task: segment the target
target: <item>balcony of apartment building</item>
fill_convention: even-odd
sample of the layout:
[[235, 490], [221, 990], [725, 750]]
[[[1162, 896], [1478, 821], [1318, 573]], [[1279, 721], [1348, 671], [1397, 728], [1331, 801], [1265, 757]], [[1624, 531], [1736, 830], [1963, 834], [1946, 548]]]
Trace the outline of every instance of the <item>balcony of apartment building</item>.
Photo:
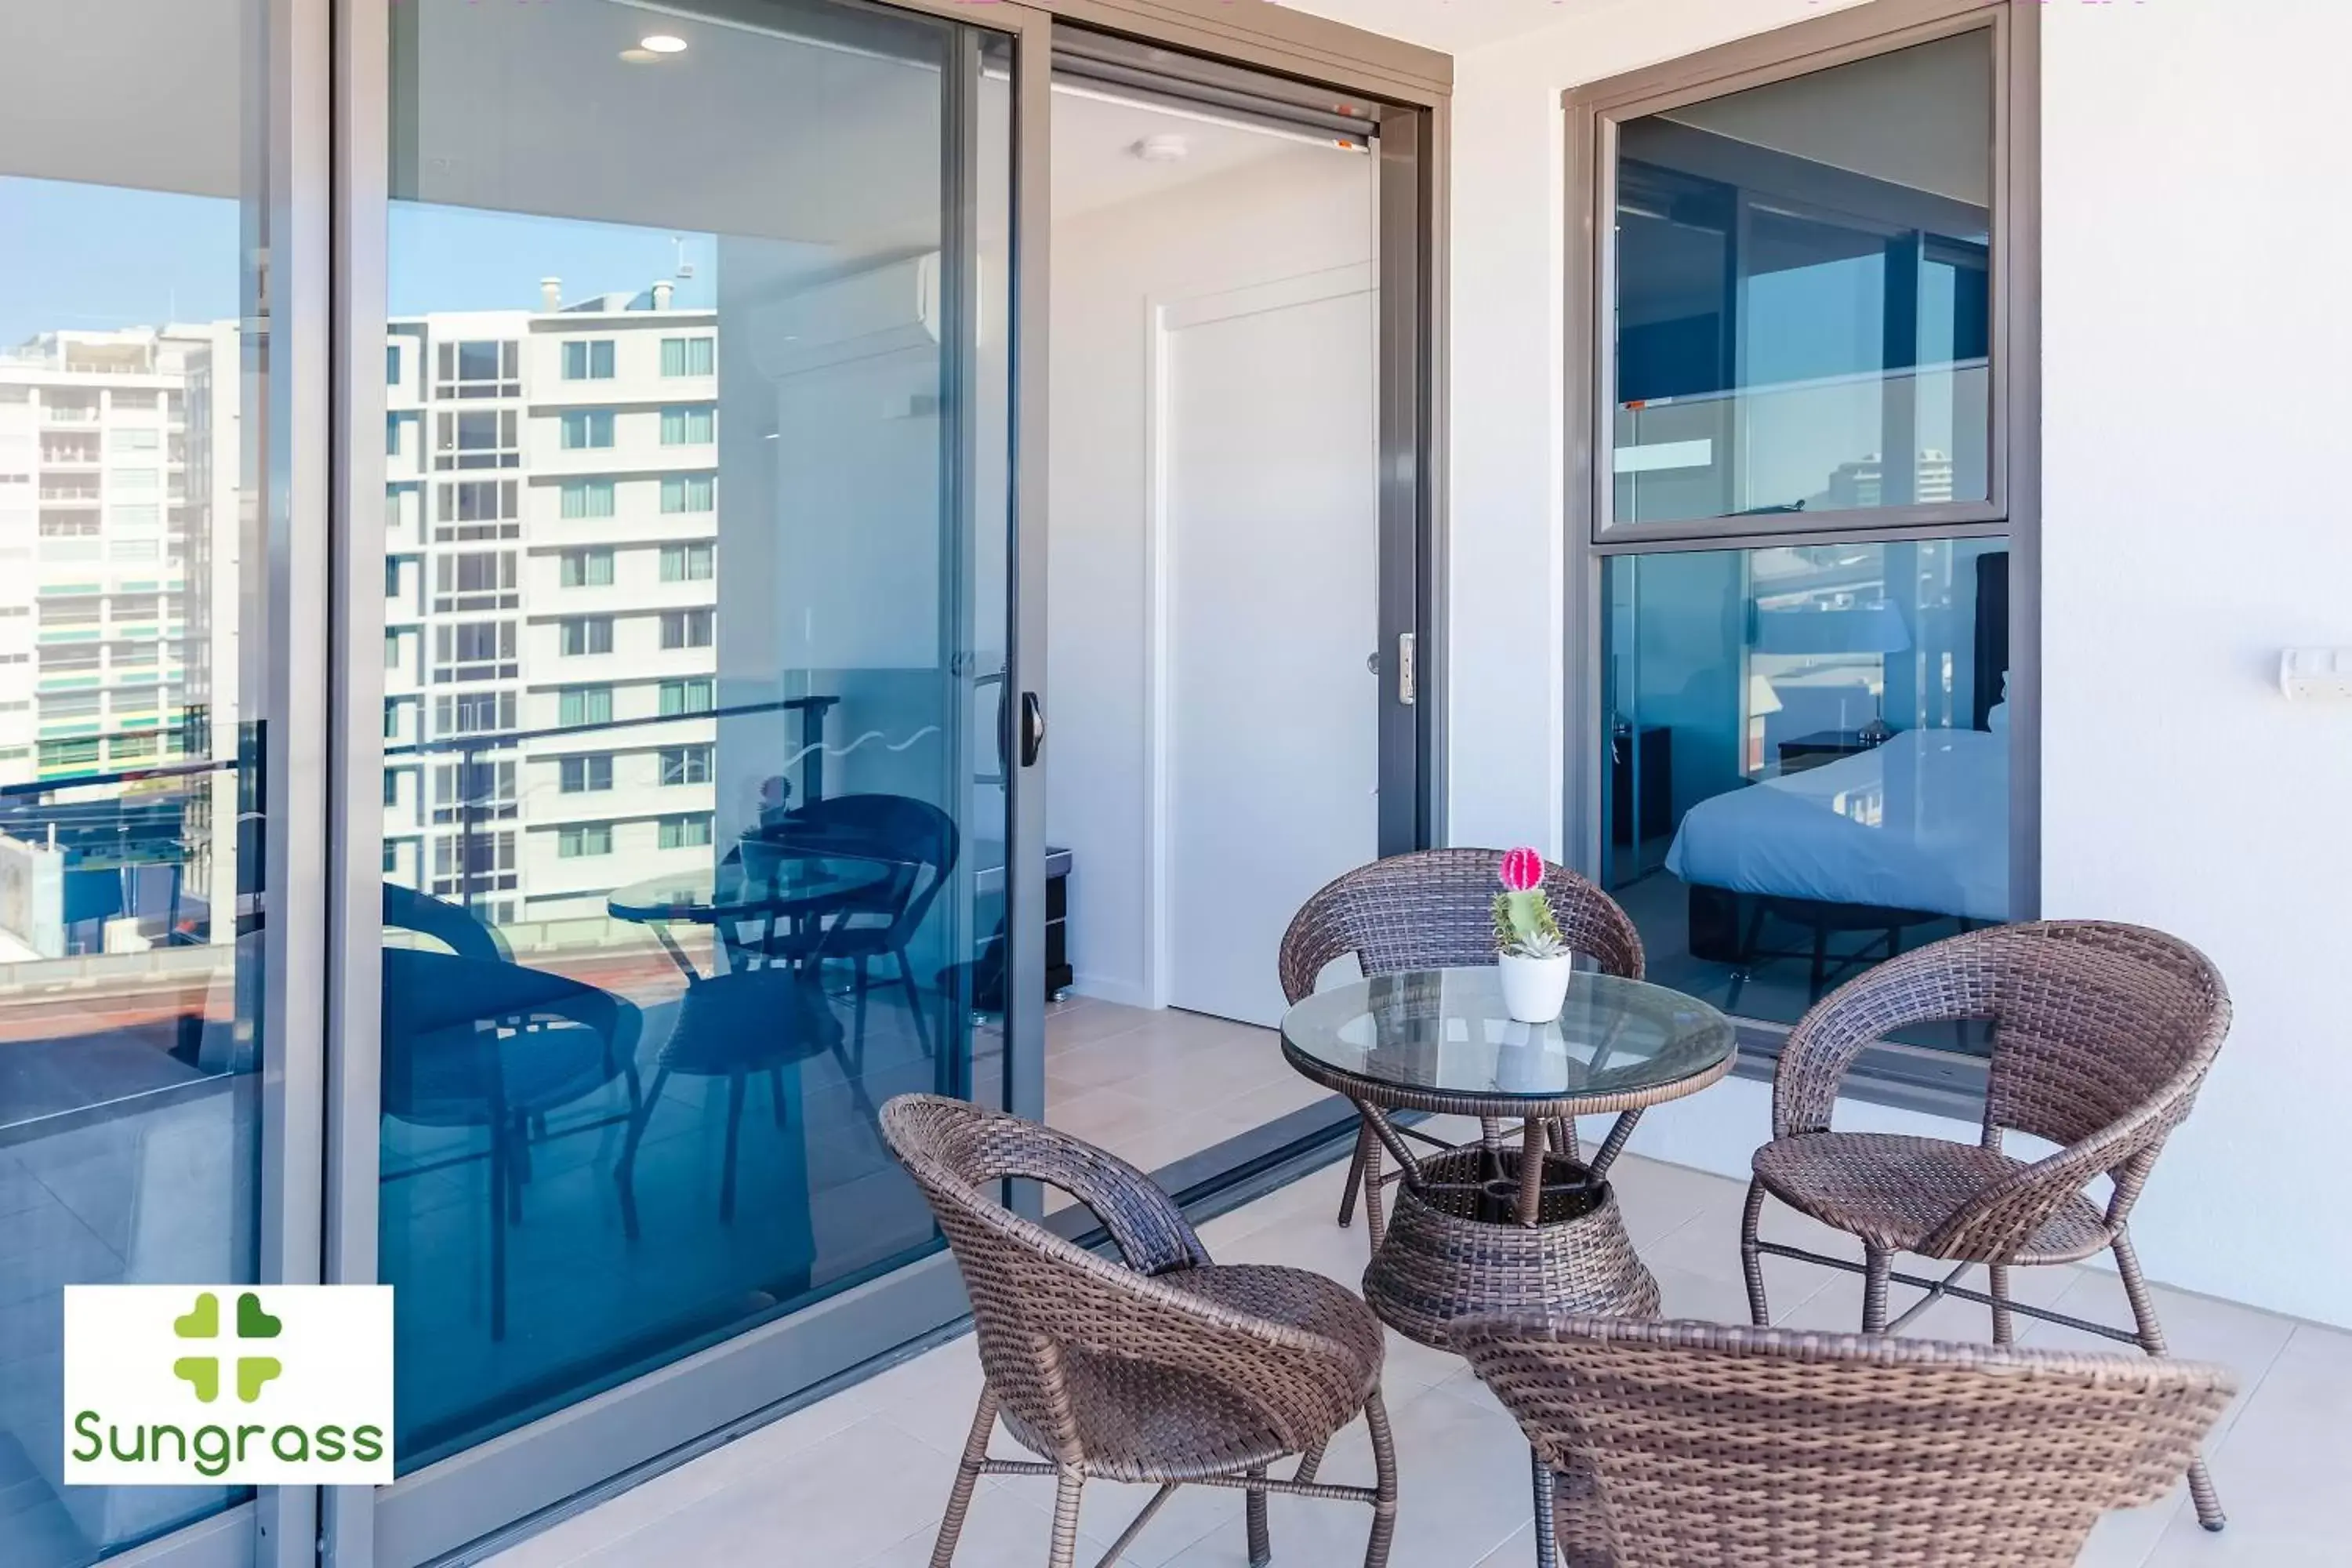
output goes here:
[[[268, 307], [268, 342], [216, 369], [257, 466], [201, 514], [205, 546], [140, 562], [142, 495], [38, 496], [165, 378], [47, 367], [32, 397], [89, 400], [86, 428], [0, 405], [0, 521], [34, 535], [38, 564], [0, 629], [0, 1562], [11, 1567], [835, 1566], [1932, 1568], [2335, 1568], [2352, 1513], [2352, 1226], [2342, 1211], [2342, 963], [2347, 535], [2309, 466], [2245, 458], [2340, 446], [2341, 266], [2345, 17], [2317, 5], [1920, 0], [1057, 1], [751, 0], [724, 6], [351, 0], [234, 69], [188, 4], [119, 0], [149, 27], [19, 29], [24, 166], [75, 198], [18, 289], [7, 217], [53, 197], [0, 177], [0, 279], [29, 324]], [[226, 1304], [308, 1277], [390, 1286], [391, 1473], [360, 1483], [107, 1486], [71, 1470], [69, 1287], [210, 1281]], [[175, 83], [143, 137], [81, 138], [68, 85], [134, 59]], [[255, 110], [331, 104], [323, 141]]]

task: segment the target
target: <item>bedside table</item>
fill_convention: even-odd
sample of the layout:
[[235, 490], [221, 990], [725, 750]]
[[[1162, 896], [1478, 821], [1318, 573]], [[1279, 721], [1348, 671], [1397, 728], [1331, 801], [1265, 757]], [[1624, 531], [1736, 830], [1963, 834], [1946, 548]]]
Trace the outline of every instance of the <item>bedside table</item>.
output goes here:
[[1808, 770], [1841, 756], [1853, 755], [1871, 750], [1884, 742], [1868, 738], [1859, 730], [1820, 731], [1781, 742], [1777, 749], [1782, 775]]

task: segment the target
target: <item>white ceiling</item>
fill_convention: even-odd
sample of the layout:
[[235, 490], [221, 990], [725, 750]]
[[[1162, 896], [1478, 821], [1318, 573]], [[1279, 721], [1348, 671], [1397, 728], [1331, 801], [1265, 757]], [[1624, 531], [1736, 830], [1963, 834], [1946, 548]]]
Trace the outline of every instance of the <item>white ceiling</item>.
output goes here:
[[1276, 0], [1293, 8], [1452, 54], [1461, 54], [1547, 28], [1582, 16], [1649, 0]]
[[[1056, 83], [1053, 107], [1051, 160], [1054, 215], [1057, 221], [1122, 202], [1150, 196], [1267, 158], [1318, 151], [1304, 132], [1295, 136], [1216, 121], [1207, 116], [1128, 101], [1107, 101], [1094, 83]], [[1146, 138], [1164, 135], [1182, 137], [1187, 155], [1174, 162], [1148, 162], [1135, 155], [1134, 147]], [[1332, 147], [1324, 154], [1334, 158], [1367, 156]]]

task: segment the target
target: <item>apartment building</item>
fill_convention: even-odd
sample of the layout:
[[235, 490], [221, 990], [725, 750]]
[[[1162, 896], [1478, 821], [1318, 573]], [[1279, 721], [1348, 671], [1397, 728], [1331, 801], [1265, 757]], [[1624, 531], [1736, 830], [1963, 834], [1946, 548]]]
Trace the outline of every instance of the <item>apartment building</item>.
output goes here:
[[[227, 321], [115, 330], [47, 331], [0, 355], [0, 787], [39, 784], [163, 767], [182, 782], [150, 793], [153, 832], [183, 847], [154, 859], [170, 867], [170, 888], [117, 897], [102, 942], [121, 951], [163, 940], [166, 927], [203, 931], [202, 901], [224, 908], [235, 891], [230, 857], [211, 855], [211, 822], [234, 820], [236, 728], [212, 722], [215, 711], [235, 711], [237, 689], [239, 408], [213, 389], [236, 374], [239, 324]], [[8, 921], [10, 932], [43, 956], [61, 943], [62, 872], [26, 879], [47, 890]], [[22, 850], [35, 860], [58, 854], [54, 835]]]
[[673, 308], [673, 284], [563, 302], [561, 280], [547, 279], [539, 310], [436, 312], [392, 321], [385, 351], [386, 451], [384, 872], [390, 879], [465, 904], [501, 926], [602, 918], [609, 891], [646, 877], [707, 863], [711, 835], [713, 752], [716, 692], [716, 311]]

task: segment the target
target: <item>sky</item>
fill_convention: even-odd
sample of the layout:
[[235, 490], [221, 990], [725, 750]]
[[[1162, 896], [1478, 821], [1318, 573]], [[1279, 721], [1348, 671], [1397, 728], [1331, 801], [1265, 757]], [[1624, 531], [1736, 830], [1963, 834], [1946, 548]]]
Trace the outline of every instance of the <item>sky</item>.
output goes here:
[[[39, 332], [64, 328], [110, 328], [234, 318], [239, 310], [240, 216], [237, 203], [223, 198], [8, 176], [0, 179], [0, 346], [13, 346]], [[697, 276], [678, 283], [675, 302], [685, 309], [715, 301], [717, 249], [714, 237], [394, 201], [389, 223], [388, 314], [405, 315], [437, 310], [537, 309], [542, 277], [562, 277], [567, 301], [602, 291], [638, 291], [658, 279], [675, 277], [682, 254]]]

